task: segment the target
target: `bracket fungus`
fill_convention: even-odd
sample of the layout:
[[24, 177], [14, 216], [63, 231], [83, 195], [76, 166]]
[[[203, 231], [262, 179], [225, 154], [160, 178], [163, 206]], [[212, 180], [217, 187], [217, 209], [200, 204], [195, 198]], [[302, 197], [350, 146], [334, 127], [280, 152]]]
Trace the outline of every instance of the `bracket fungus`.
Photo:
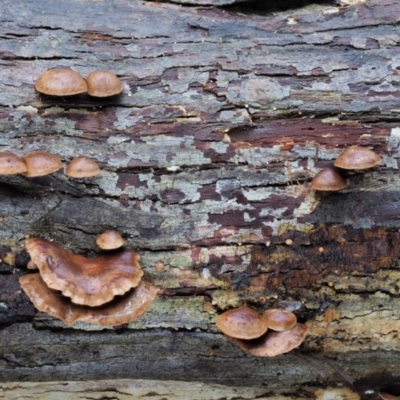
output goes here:
[[259, 338], [251, 340], [246, 340], [234, 338], [228, 338], [237, 344], [238, 344], [241, 349], [252, 355], [260, 357], [272, 357], [289, 352], [300, 345], [302, 343], [308, 332], [308, 328], [303, 324], [297, 323], [292, 329], [284, 331], [269, 331]]
[[387, 393], [381, 392], [379, 392], [378, 395], [379, 395], [381, 399], [386, 400], [400, 400], [400, 397], [392, 395]]
[[22, 159], [13, 153], [9, 151], [0, 152], [0, 175], [8, 175], [21, 174], [26, 172], [26, 166]]
[[68, 96], [75, 95], [87, 92], [87, 84], [81, 75], [75, 71], [67, 68], [56, 68], [45, 71], [38, 79], [35, 84], [36, 90], [40, 93], [53, 96]]
[[84, 156], [80, 156], [73, 158], [67, 166], [66, 171], [66, 175], [73, 178], [84, 178], [95, 177], [100, 173], [100, 169], [98, 165], [95, 161], [88, 157]]
[[334, 163], [335, 167], [348, 170], [361, 170], [371, 168], [379, 164], [382, 160], [378, 154], [371, 150], [367, 148], [357, 146], [353, 146], [348, 148], [341, 153], [337, 158]]
[[246, 306], [241, 307], [229, 310], [218, 316], [216, 323], [218, 328], [225, 334], [231, 337], [242, 339], [252, 339], [257, 338], [264, 334], [268, 329], [268, 328], [263, 319], [263, 317], [254, 310]]
[[271, 357], [288, 352], [301, 344], [308, 332], [308, 328], [304, 325], [297, 322], [296, 316], [292, 313], [283, 309], [268, 309], [261, 317], [256, 311], [245, 306], [226, 311], [217, 318], [216, 323], [218, 327], [225, 335], [230, 340], [237, 344], [245, 351], [255, 356], [266, 357]]
[[139, 264], [140, 255], [130, 250], [125, 250], [115, 254], [101, 256], [95, 259], [89, 259], [83, 256], [72, 254], [50, 241], [40, 238], [28, 238], [26, 242], [26, 248], [33, 262], [38, 266], [41, 276], [49, 288], [61, 291], [64, 296], [70, 297], [73, 303], [91, 306], [98, 306], [110, 301], [117, 295], [121, 295], [139, 284], [143, 272]]
[[25, 176], [30, 177], [35, 177], [47, 175], [57, 171], [62, 168], [62, 164], [60, 158], [53, 154], [43, 151], [34, 151], [24, 155], [23, 160], [26, 166]]
[[106, 250], [112, 250], [117, 249], [123, 246], [125, 242], [121, 235], [117, 232], [112, 230], [108, 230], [104, 232], [97, 236], [96, 241], [97, 246], [101, 249]]
[[97, 307], [92, 307], [74, 304], [70, 299], [61, 295], [55, 290], [49, 288], [43, 280], [39, 273], [35, 273], [22, 276], [19, 279], [21, 286], [32, 302], [38, 310], [60, 319], [65, 323], [69, 325], [79, 321], [91, 323], [95, 323], [102, 326], [115, 326], [130, 322], [138, 318], [145, 313], [157, 296], [158, 289], [147, 281], [141, 281], [138, 286], [122, 296], [118, 296], [108, 303]]
[[92, 72], [87, 76], [86, 81], [88, 89], [88, 95], [95, 97], [107, 97], [114, 96], [119, 94], [123, 91], [123, 87], [121, 82], [117, 76], [113, 72], [105, 70], [97, 70]]
[[314, 190], [323, 191], [338, 191], [343, 189], [347, 187], [347, 182], [336, 168], [332, 167], [326, 167], [317, 173], [312, 180], [311, 185]]

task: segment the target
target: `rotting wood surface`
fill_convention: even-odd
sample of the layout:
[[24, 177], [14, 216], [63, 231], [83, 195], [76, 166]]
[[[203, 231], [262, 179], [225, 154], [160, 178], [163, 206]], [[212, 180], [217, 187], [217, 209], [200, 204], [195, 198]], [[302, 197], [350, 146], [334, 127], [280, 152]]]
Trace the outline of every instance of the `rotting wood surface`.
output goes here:
[[[94, 180], [73, 180], [60, 173], [44, 178], [0, 177], [0, 259], [0, 380], [6, 381], [82, 380], [120, 378], [179, 380], [246, 386], [264, 385], [266, 393], [295, 393], [307, 386], [322, 387], [343, 383], [360, 393], [393, 385], [400, 376], [399, 311], [400, 200], [398, 166], [400, 138], [399, 105], [400, 58], [398, 54], [400, 2], [378, 0], [344, 8], [322, 5], [258, 16], [211, 7], [183, 7], [167, 3], [124, 1], [72, 1], [67, 4], [45, 0], [37, 4], [4, 0], [0, 20], [1, 148], [22, 154], [40, 149], [56, 153], [66, 162], [79, 153], [89, 155], [101, 164], [102, 174]], [[146, 278], [161, 288], [163, 293], [144, 317], [118, 330], [102, 330], [80, 323], [67, 330], [60, 322], [36, 311], [19, 288], [18, 277], [26, 271], [27, 255], [23, 247], [26, 234], [48, 238], [74, 252], [95, 256], [95, 235], [108, 228], [117, 229], [127, 240], [127, 246], [139, 251]], [[277, 303], [293, 309], [312, 331], [300, 350], [274, 359], [256, 359], [246, 355], [218, 333], [214, 321], [218, 312], [246, 302], [261, 311]], [[70, 67], [85, 75], [99, 68], [114, 70], [124, 83], [124, 94], [115, 100], [53, 99], [36, 94], [33, 83], [44, 70], [57, 66]], [[356, 144], [372, 147], [384, 157], [382, 165], [368, 172], [350, 175], [350, 188], [326, 198], [310, 189], [310, 178], [324, 166], [330, 165], [343, 148]], [[163, 273], [154, 269], [158, 260], [166, 264]]]

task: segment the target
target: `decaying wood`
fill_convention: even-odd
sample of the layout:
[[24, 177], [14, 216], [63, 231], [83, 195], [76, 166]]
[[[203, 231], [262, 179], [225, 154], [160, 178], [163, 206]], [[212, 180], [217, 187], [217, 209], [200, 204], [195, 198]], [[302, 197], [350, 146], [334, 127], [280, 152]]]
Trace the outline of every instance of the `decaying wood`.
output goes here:
[[[88, 180], [68, 179], [62, 172], [41, 178], [0, 177], [0, 326], [0, 380], [6, 382], [85, 381], [103, 379], [145, 379], [190, 381], [248, 388], [248, 398], [285, 394], [308, 398], [340, 383], [357, 398], [376, 399], [376, 391], [387, 388], [394, 394], [399, 376], [400, 285], [399, 150], [400, 141], [399, 106], [400, 58], [398, 54], [400, 3], [393, 0], [371, 1], [349, 7], [319, 5], [258, 16], [215, 7], [187, 7], [161, 2], [72, 0], [67, 4], [45, 0], [38, 4], [5, 0], [0, 18], [1, 149], [22, 153], [42, 149], [59, 155], [65, 163], [78, 154], [90, 155], [102, 166], [101, 176]], [[146, 279], [161, 288], [161, 295], [144, 317], [119, 329], [101, 329], [81, 322], [71, 327], [36, 311], [18, 285], [18, 277], [25, 272], [29, 257], [23, 247], [26, 235], [49, 238], [71, 251], [93, 257], [96, 253], [95, 236], [106, 229], [117, 229], [126, 240], [127, 246], [139, 252]], [[246, 303], [261, 311], [276, 304], [292, 309], [311, 331], [299, 351], [271, 359], [249, 357], [222, 336], [215, 327], [215, 316], [223, 310]], [[124, 93], [117, 99], [94, 100], [85, 96], [55, 99], [35, 94], [34, 81], [44, 70], [54, 67], [72, 67], [84, 76], [98, 68], [113, 70], [123, 81]], [[331, 164], [343, 148], [356, 144], [371, 147], [383, 156], [383, 164], [367, 172], [349, 173], [349, 187], [340, 193], [327, 196], [311, 190], [310, 181], [318, 170]], [[157, 262], [165, 264], [162, 272], [154, 269]], [[13, 391], [11, 383], [2, 389]], [[226, 387], [225, 398], [232, 396]]]

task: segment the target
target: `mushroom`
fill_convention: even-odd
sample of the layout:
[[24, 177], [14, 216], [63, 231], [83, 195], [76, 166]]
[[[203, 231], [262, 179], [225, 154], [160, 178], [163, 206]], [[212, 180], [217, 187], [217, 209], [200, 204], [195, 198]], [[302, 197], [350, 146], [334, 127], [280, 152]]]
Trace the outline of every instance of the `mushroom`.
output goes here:
[[9, 151], [0, 152], [0, 175], [6, 175], [21, 174], [26, 172], [26, 166], [22, 159], [13, 153]]
[[26, 166], [25, 176], [30, 177], [35, 177], [47, 175], [57, 171], [62, 168], [62, 164], [60, 158], [53, 154], [43, 151], [34, 151], [24, 155], [23, 160]]
[[65, 323], [69, 325], [79, 321], [94, 323], [104, 326], [112, 326], [124, 324], [132, 321], [143, 315], [157, 296], [158, 288], [147, 282], [141, 281], [138, 286], [124, 295], [116, 298], [108, 303], [98, 307], [89, 307], [72, 303], [70, 299], [63, 296], [55, 290], [49, 288], [45, 283], [39, 273], [34, 273], [20, 277], [19, 281], [23, 289], [38, 310], [60, 319]]
[[45, 239], [34, 237], [26, 240], [26, 248], [32, 260], [38, 267], [41, 275], [46, 284], [51, 288], [62, 292], [64, 296], [70, 297], [73, 303], [91, 306], [98, 306], [110, 301], [117, 295], [121, 295], [139, 284], [143, 272], [138, 261], [140, 257], [137, 253], [127, 250], [114, 254], [107, 255], [92, 259], [70, 253], [61, 247]]
[[48, 70], [41, 75], [35, 83], [35, 87], [38, 92], [48, 95], [55, 96], [68, 96], [75, 95], [87, 92], [87, 84], [80, 74], [70, 69], [55, 68]]
[[121, 235], [117, 232], [113, 230], [108, 230], [104, 232], [97, 236], [96, 241], [97, 246], [101, 249], [106, 250], [112, 250], [117, 249], [123, 246], [125, 242]]
[[287, 311], [283, 309], [269, 309], [263, 314], [263, 319], [268, 328], [276, 331], [283, 331], [292, 329], [296, 325], [297, 321], [297, 317], [291, 312]]
[[383, 392], [379, 392], [378, 395], [384, 400], [400, 400], [400, 398], [396, 396], [386, 393]]
[[84, 156], [80, 156], [73, 158], [67, 166], [66, 171], [66, 175], [73, 178], [82, 178], [95, 177], [100, 173], [100, 169], [98, 165], [95, 161], [88, 157]]
[[216, 322], [219, 329], [225, 334], [231, 337], [248, 340], [260, 337], [266, 332], [268, 328], [265, 323], [262, 316], [261, 316], [254, 310], [246, 306], [243, 306], [238, 308], [232, 309], [225, 312], [217, 317]]
[[31, 270], [37, 270], [38, 268], [36, 264], [31, 260], [29, 260], [27, 264], [27, 268]]
[[292, 329], [278, 332], [273, 331], [269, 331], [259, 338], [251, 340], [244, 340], [231, 337], [227, 337], [238, 345], [241, 349], [255, 356], [262, 357], [272, 357], [289, 352], [300, 345], [303, 341], [308, 332], [308, 328], [303, 324], [297, 323]]
[[107, 70], [97, 70], [92, 72], [87, 76], [86, 81], [88, 89], [88, 95], [95, 97], [108, 97], [120, 94], [122, 92], [123, 88], [122, 84], [118, 77], [112, 72]]
[[361, 170], [371, 168], [377, 165], [382, 161], [379, 155], [373, 151], [367, 148], [357, 146], [353, 146], [343, 151], [337, 158], [334, 163], [336, 167], [348, 170]]
[[326, 167], [317, 173], [314, 177], [311, 183], [312, 188], [319, 191], [336, 191], [344, 189], [347, 185], [346, 181], [335, 167]]

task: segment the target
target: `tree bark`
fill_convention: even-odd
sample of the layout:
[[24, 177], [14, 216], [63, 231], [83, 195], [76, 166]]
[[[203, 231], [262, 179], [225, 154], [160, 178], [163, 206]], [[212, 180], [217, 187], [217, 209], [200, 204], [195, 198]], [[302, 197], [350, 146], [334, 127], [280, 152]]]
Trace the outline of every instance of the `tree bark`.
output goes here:
[[[398, 55], [400, 3], [393, 0], [374, 0], [346, 8], [324, 4], [276, 12], [264, 10], [248, 13], [245, 5], [232, 8], [185, 6], [160, 2], [73, 0], [67, 3], [45, 0], [39, 2], [2, 0], [4, 11], [0, 17], [1, 148], [21, 154], [40, 149], [58, 154], [65, 163], [78, 154], [90, 155], [102, 166], [101, 176], [87, 180], [70, 179], [61, 172], [40, 178], [5, 176], [0, 177], [0, 380], [4, 382], [32, 382], [31, 387], [47, 381], [85, 381], [90, 392], [90, 381], [101, 380], [120, 388], [131, 385], [123, 379], [199, 382], [209, 389], [217, 388], [229, 399], [235, 386], [243, 399], [284, 394], [301, 398], [325, 396], [331, 386], [342, 385], [337, 396], [376, 399], [378, 389], [400, 394], [394, 383], [400, 379], [399, 316], [400, 199], [398, 170], [400, 135], [398, 112], [400, 59]], [[109, 228], [119, 231], [140, 255], [146, 279], [159, 286], [161, 294], [143, 318], [112, 330], [81, 323], [69, 327], [35, 309], [18, 284], [29, 258], [24, 246], [25, 235], [47, 237], [72, 252], [96, 257], [95, 235]], [[246, 303], [260, 311], [278, 305], [292, 309], [311, 331], [301, 347], [289, 354], [267, 359], [250, 357], [221, 335], [215, 325], [215, 317], [224, 310]], [[43, 71], [55, 67], [70, 67], [85, 76], [95, 69], [110, 69], [122, 79], [125, 89], [119, 98], [96, 100], [84, 95], [71, 98], [52, 98], [35, 93], [34, 82]], [[349, 187], [338, 194], [325, 195], [314, 191], [310, 185], [311, 178], [350, 145], [368, 146], [383, 155], [381, 166], [367, 171], [348, 174]], [[2, 384], [10, 396], [25, 385]], [[159, 260], [166, 266], [162, 273], [153, 268]]]

